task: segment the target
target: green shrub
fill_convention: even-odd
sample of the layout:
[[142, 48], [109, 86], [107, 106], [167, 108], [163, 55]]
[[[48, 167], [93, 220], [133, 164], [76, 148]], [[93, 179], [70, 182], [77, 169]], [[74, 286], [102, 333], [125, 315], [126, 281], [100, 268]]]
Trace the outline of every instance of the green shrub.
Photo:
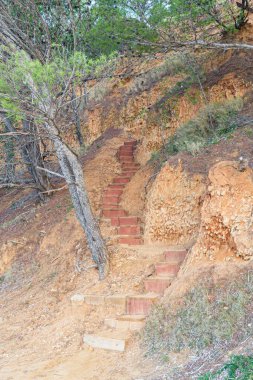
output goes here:
[[174, 311], [171, 305], [161, 305], [155, 306], [147, 321], [143, 334], [142, 339], [146, 353], [149, 355], [157, 354], [160, 358], [171, 352], [178, 352], [185, 349], [190, 349], [199, 352], [205, 348], [230, 342], [234, 339], [241, 339], [248, 335], [252, 334], [253, 317], [252, 313], [253, 301], [253, 276], [245, 275], [233, 283], [227, 284], [221, 287], [208, 284], [202, 284], [194, 288], [186, 295], [180, 308]]
[[249, 138], [253, 138], [253, 131], [252, 127], [249, 127], [245, 129], [245, 135]]
[[201, 148], [209, 144], [216, 143], [230, 134], [238, 127], [238, 113], [242, 107], [242, 99], [235, 99], [237, 100], [227, 101], [223, 103], [212, 103], [201, 109], [195, 118], [179, 127], [175, 134], [169, 139], [167, 146], [168, 154], [174, 154], [183, 151], [187, 151], [193, 154], [197, 153]]
[[1, 285], [4, 281], [5, 280], [5, 276], [3, 275], [1, 275], [0, 278], [0, 283]]
[[253, 380], [253, 356], [246, 356], [240, 355], [238, 356], [232, 356], [229, 362], [224, 365], [221, 369], [215, 372], [210, 372], [206, 374], [199, 377], [198, 380], [221, 380], [219, 379], [226, 380]]

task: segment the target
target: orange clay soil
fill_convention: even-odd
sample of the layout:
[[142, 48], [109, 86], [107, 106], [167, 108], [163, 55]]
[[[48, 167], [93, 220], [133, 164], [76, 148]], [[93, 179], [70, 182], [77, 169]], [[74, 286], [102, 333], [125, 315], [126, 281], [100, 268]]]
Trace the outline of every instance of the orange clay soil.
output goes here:
[[[107, 240], [111, 258], [111, 272], [105, 281], [99, 283], [96, 269], [92, 268], [92, 261], [86, 246], [83, 233], [75, 217], [67, 191], [63, 190], [50, 197], [45, 204], [36, 206], [29, 200], [20, 208], [13, 210], [9, 208], [12, 203], [25, 195], [25, 192], [1, 192], [1, 214], [3, 218], [1, 226], [1, 257], [6, 257], [1, 267], [5, 274], [5, 279], [2, 283], [0, 293], [1, 300], [0, 307], [0, 380], [15, 379], [66, 379], [70, 380], [87, 379], [134, 379], [153, 371], [154, 364], [143, 357], [136, 337], [131, 335], [125, 354], [88, 349], [82, 345], [82, 337], [84, 333], [95, 333], [105, 331], [104, 318], [114, 316], [123, 312], [117, 307], [84, 305], [80, 307], [71, 306], [70, 297], [76, 293], [100, 295], [125, 294], [138, 294], [144, 291], [143, 280], [154, 271], [153, 265], [164, 250], [164, 246], [149, 246], [130, 247], [118, 246], [111, 237], [112, 232], [105, 221], [102, 222], [102, 231]], [[99, 218], [102, 192], [120, 168], [115, 154], [127, 137], [119, 135], [107, 140], [84, 161], [84, 172], [94, 212]], [[84, 268], [88, 269], [79, 272], [77, 268]], [[127, 191], [132, 192], [130, 183]], [[136, 181], [132, 183], [136, 190]], [[139, 185], [139, 191], [144, 191]]]
[[[28, 194], [24, 192], [11, 191], [1, 193], [1, 258], [5, 258], [0, 267], [5, 273], [5, 279], [1, 286], [0, 323], [0, 380], [39, 379], [70, 379], [136, 380], [156, 372], [158, 364], [144, 357], [144, 352], [139, 346], [140, 340], [137, 333], [131, 335], [125, 353], [116, 353], [89, 349], [82, 344], [83, 333], [93, 334], [110, 333], [104, 324], [104, 319], [124, 313], [120, 306], [89, 305], [73, 306], [70, 301], [71, 296], [75, 294], [111, 295], [138, 294], [144, 292], [144, 279], [154, 273], [154, 263], [160, 261], [161, 255], [168, 247], [161, 244], [155, 245], [143, 245], [134, 247], [120, 246], [116, 243], [113, 228], [100, 216], [103, 191], [120, 170], [116, 155], [118, 149], [127, 138], [123, 133], [112, 136], [93, 147], [83, 161], [86, 181], [94, 213], [100, 218], [103, 235], [106, 239], [111, 258], [109, 275], [104, 282], [98, 282], [98, 275], [86, 246], [83, 233], [75, 217], [67, 190], [58, 192], [42, 205], [34, 205], [33, 200], [27, 200], [21, 208], [11, 209], [10, 205]], [[139, 215], [143, 214], [145, 191], [152, 177], [152, 170], [148, 167], [141, 167], [126, 187], [122, 197], [122, 207]], [[202, 272], [201, 263], [193, 264], [191, 260], [183, 266], [177, 280], [168, 292], [174, 301], [193, 284], [196, 278], [195, 274]], [[184, 363], [187, 355], [181, 354], [173, 358], [173, 365]], [[223, 274], [228, 273], [227, 263], [223, 263]], [[236, 268], [237, 263], [229, 266]], [[208, 269], [213, 264], [209, 262]]]

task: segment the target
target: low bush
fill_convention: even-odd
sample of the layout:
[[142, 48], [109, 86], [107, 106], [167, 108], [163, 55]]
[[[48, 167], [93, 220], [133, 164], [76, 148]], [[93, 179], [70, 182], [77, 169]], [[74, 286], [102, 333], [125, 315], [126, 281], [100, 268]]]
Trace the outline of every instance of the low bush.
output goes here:
[[147, 355], [156, 355], [161, 358], [166, 357], [169, 352], [178, 352], [185, 349], [190, 349], [200, 353], [204, 348], [227, 344], [232, 341], [239, 341], [253, 334], [252, 328], [253, 324], [253, 317], [252, 313], [253, 303], [253, 275], [246, 274], [241, 277], [232, 283], [228, 283], [222, 286], [212, 286], [207, 283], [192, 289], [185, 297], [181, 305], [177, 310], [173, 310], [172, 305], [156, 305], [148, 318], [142, 337], [143, 344]]
[[198, 378], [198, 380], [253, 380], [253, 356], [247, 356], [239, 355], [237, 356], [232, 356], [229, 362], [228, 362], [219, 370], [214, 372], [210, 372], [203, 375]]

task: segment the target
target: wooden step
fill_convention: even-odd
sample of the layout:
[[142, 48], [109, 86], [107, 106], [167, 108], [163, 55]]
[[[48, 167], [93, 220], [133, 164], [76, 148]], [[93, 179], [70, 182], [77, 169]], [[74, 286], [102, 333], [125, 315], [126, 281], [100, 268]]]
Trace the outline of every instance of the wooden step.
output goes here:
[[108, 209], [113, 210], [111, 209], [118, 210], [120, 209], [119, 204], [120, 203], [113, 204], [109, 202], [103, 202], [102, 205], [102, 209], [104, 210]]
[[122, 164], [122, 167], [125, 168], [130, 168], [139, 169], [140, 166], [141, 165], [136, 162], [126, 162]]
[[84, 302], [88, 305], [107, 305], [115, 307], [122, 307], [125, 311], [126, 304], [126, 300], [127, 296], [125, 295], [118, 294], [103, 296], [105, 295], [87, 294], [85, 295], [76, 295], [71, 298], [71, 302], [73, 303], [73, 299], [78, 300], [76, 301]]
[[103, 305], [105, 302], [105, 296], [101, 295], [97, 295], [89, 294], [88, 295], [84, 295], [84, 300], [87, 305]]
[[157, 276], [163, 276], [172, 275], [176, 275], [178, 272], [180, 268], [180, 264], [178, 263], [165, 262], [161, 262], [157, 264], [155, 264], [155, 267]]
[[131, 176], [137, 172], [139, 170], [136, 168], [122, 168], [121, 175], [126, 176], [128, 176], [127, 173], [131, 173]]
[[125, 216], [123, 217], [115, 218], [111, 218], [112, 227], [113, 226], [135, 226], [139, 225], [141, 219], [135, 216]]
[[125, 217], [111, 218], [111, 222], [112, 226], [135, 226], [140, 224], [140, 219], [138, 217], [129, 216]]
[[129, 172], [135, 172], [139, 170], [140, 169], [134, 166], [130, 167], [132, 166], [129, 167], [125, 166], [122, 165], [122, 173]]
[[142, 315], [126, 315], [128, 314], [120, 316], [117, 319], [117, 323], [116, 328], [120, 329], [124, 329], [132, 331], [134, 331], [142, 329], [145, 325], [146, 316]]
[[141, 233], [141, 227], [137, 225], [133, 225], [135, 226], [122, 226], [118, 228], [118, 234], [121, 235], [135, 235], [139, 236]]
[[127, 216], [127, 212], [125, 210], [121, 209], [116, 210], [110, 209], [103, 209], [103, 216], [108, 217], [106, 218], [111, 218], [118, 217]]
[[90, 334], [84, 334], [83, 339], [83, 343], [84, 343], [91, 347], [96, 348], [107, 350], [114, 351], [124, 352], [126, 345], [126, 339], [118, 339], [102, 336]]
[[122, 189], [107, 189], [104, 193], [104, 197], [120, 197], [122, 195], [123, 191]]
[[115, 295], [110, 295], [105, 297], [105, 304], [107, 305], [121, 307], [125, 310], [126, 304], [126, 300], [127, 296], [126, 295], [116, 294], [117, 295], [113, 294]]
[[121, 168], [122, 166], [122, 173], [128, 173], [126, 172], [135, 173], [139, 170], [139, 167], [126, 167], [122, 165]]
[[126, 157], [122, 158], [123, 157], [119, 158], [119, 160], [122, 164], [125, 163], [134, 163], [134, 158], [132, 157]]
[[170, 286], [172, 281], [173, 281], [174, 276], [170, 276], [168, 277], [150, 277], [150, 278], [145, 280], [144, 283], [144, 284], [146, 291], [151, 292], [153, 292], [159, 294], [163, 294], [165, 290], [166, 289]]
[[134, 152], [132, 151], [121, 151], [120, 152], [119, 151], [117, 156], [118, 160], [120, 158], [129, 157], [134, 158]]
[[123, 145], [122, 145], [118, 148], [121, 149], [133, 149], [133, 147], [134, 149], [133, 144], [127, 144], [129, 145], [125, 144]]
[[138, 171], [131, 171], [133, 172], [128, 171], [124, 172], [123, 170], [122, 174], [125, 176], [129, 177], [133, 177], [136, 173]]
[[134, 141], [130, 141], [124, 142], [124, 146], [136, 146], [137, 145], [137, 141], [135, 139]]
[[122, 226], [127, 226], [138, 225], [140, 222], [140, 218], [133, 216], [129, 216], [125, 217], [120, 217], [119, 220], [119, 225]]
[[145, 324], [145, 319], [146, 319], [145, 315], [123, 315], [116, 318], [106, 318], [104, 322], [106, 326], [116, 329], [123, 330], [137, 331], [143, 328]]
[[134, 155], [132, 151], [127, 152], [129, 151], [120, 151], [119, 154], [120, 159], [122, 157], [134, 157]]
[[133, 296], [127, 297], [126, 315], [127, 314], [134, 315], [148, 315], [153, 305], [158, 301], [160, 297], [156, 294], [157, 295], [143, 295]]
[[143, 240], [142, 237], [138, 236], [140, 237], [134, 236], [127, 236], [125, 237], [120, 237], [118, 241], [120, 243], [118, 244], [135, 245], [141, 245], [143, 244]]
[[123, 191], [123, 190], [125, 186], [125, 184], [112, 184], [108, 186], [107, 190], [119, 190]]
[[127, 168], [131, 167], [134, 168], [139, 168], [140, 166], [140, 164], [135, 162], [131, 163], [130, 161], [130, 163], [126, 163], [122, 164], [122, 167]]
[[113, 183], [116, 184], [125, 184], [129, 182], [130, 181], [130, 177], [117, 177], [113, 179]]
[[113, 181], [111, 185], [114, 185], [114, 180], [117, 179], [128, 179], [131, 177], [124, 174], [120, 173], [117, 177], [114, 177], [112, 181]]
[[119, 151], [118, 154], [118, 158], [126, 157], [130, 157], [134, 158], [134, 152], [132, 151]]
[[133, 155], [134, 149], [132, 146], [123, 146], [121, 147], [120, 147], [118, 151], [120, 154], [123, 153], [121, 154], [126, 153], [132, 153]]
[[120, 197], [118, 196], [103, 196], [103, 202], [109, 202], [115, 204], [119, 202], [120, 201]]
[[185, 250], [167, 250], [169, 251], [165, 251], [164, 254], [165, 261], [170, 261], [175, 262], [175, 261], [179, 263], [183, 262], [187, 254], [187, 251]]

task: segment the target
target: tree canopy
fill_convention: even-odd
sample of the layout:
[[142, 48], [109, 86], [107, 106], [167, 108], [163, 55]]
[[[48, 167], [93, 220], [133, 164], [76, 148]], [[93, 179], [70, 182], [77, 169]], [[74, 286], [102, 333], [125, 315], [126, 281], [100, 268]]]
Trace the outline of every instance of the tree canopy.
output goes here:
[[242, 1], [239, 7], [235, 2], [228, 0], [89, 0], [53, 0], [49, 1], [33, 0], [0, 0], [0, 23], [2, 42], [7, 39], [18, 45], [32, 56], [44, 62], [59, 52], [67, 54], [72, 54], [74, 50], [81, 51], [91, 58], [97, 57], [103, 54], [110, 54], [115, 51], [123, 53], [128, 52], [141, 52], [172, 44], [197, 40], [214, 41], [223, 33], [230, 33], [241, 27], [247, 20], [248, 12], [252, 11], [249, 1]]

